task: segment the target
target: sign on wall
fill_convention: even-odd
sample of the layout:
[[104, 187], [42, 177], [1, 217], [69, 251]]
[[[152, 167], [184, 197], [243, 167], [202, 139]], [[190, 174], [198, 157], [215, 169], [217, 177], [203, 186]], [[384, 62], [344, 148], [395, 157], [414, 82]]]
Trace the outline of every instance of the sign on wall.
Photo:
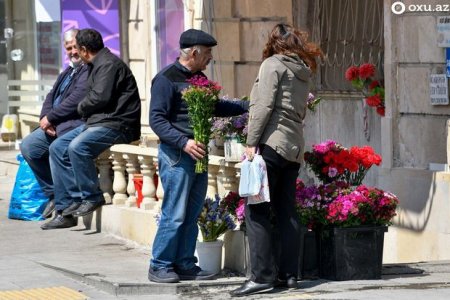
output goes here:
[[438, 17], [437, 20], [438, 46], [441, 47], [449, 48], [450, 46], [450, 16], [445, 16], [441, 17]]
[[430, 94], [431, 104], [434, 105], [448, 105], [449, 103], [448, 92], [448, 80], [446, 74], [430, 74], [430, 79], [429, 83], [430, 87]]
[[450, 48], [446, 48], [446, 71], [447, 77], [450, 77]]

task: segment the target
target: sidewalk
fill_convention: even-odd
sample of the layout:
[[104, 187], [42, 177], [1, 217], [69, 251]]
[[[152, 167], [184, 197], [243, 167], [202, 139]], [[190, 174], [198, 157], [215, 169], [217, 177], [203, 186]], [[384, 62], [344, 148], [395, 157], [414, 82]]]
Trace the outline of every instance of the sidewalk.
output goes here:
[[[0, 151], [0, 291], [64, 285], [81, 291], [91, 299], [147, 299], [156, 295], [161, 299], [229, 299], [228, 291], [240, 285], [245, 279], [229, 272], [212, 281], [194, 282], [184, 282], [177, 284], [157, 284], [149, 282], [147, 278], [148, 261], [150, 257], [150, 249], [130, 242], [118, 239], [105, 233], [86, 229], [80, 219], [78, 227], [67, 229], [43, 231], [38, 227], [44, 222], [30, 222], [7, 219], [9, 199], [15, 179], [15, 158], [17, 151], [4, 149]], [[432, 263], [388, 265], [383, 266], [383, 276], [381, 280], [352, 281], [334, 282], [322, 280], [301, 281], [297, 290], [278, 289], [273, 293], [248, 297], [246, 299], [274, 298], [279, 299], [450, 299], [450, 260]]]

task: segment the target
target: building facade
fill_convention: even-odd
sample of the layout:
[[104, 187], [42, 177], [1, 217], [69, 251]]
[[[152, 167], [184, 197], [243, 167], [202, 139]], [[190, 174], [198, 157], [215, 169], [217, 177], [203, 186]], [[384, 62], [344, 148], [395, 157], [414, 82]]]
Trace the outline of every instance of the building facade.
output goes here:
[[[430, 99], [430, 74], [444, 74], [446, 69], [445, 48], [438, 47], [439, 32], [437, 28], [438, 17], [450, 15], [448, 11], [437, 11], [438, 0], [428, 0], [423, 10], [417, 8], [424, 3], [415, 0], [401, 1], [407, 9], [401, 14], [394, 13], [393, 0], [276, 0], [116, 0], [118, 13], [120, 55], [130, 66], [137, 80], [142, 101], [143, 135], [152, 136], [148, 123], [148, 108], [151, 79], [158, 71], [176, 58], [179, 33], [188, 28], [200, 28], [215, 36], [219, 44], [213, 49], [214, 60], [207, 71], [209, 77], [220, 82], [229, 97], [240, 97], [249, 94], [261, 61], [262, 50], [269, 31], [279, 22], [287, 22], [306, 30], [324, 51], [325, 57], [314, 80], [313, 91], [323, 99], [316, 112], [305, 119], [305, 134], [306, 148], [327, 139], [333, 139], [348, 147], [354, 145], [371, 145], [383, 158], [383, 166], [372, 168], [364, 183], [394, 192], [400, 198], [400, 207], [394, 224], [386, 235], [384, 262], [409, 262], [431, 260], [450, 259], [450, 181], [448, 167], [450, 152], [449, 127], [450, 105], [432, 105]], [[46, 36], [53, 40], [49, 52], [59, 43], [60, 36], [54, 31], [62, 22], [43, 27], [36, 23], [36, 0], [17, 1], [0, 0], [0, 15], [5, 16], [5, 23], [0, 23], [1, 29], [14, 28], [14, 36], [0, 39], [0, 97], [8, 99], [7, 80], [50, 80], [55, 69], [47, 65], [46, 73], [42, 71], [37, 37], [44, 34], [38, 30], [47, 30]], [[352, 88], [344, 78], [346, 67], [371, 61], [377, 68], [377, 77], [384, 79], [386, 108], [385, 116], [381, 117], [362, 101], [363, 96]], [[34, 113], [29, 108], [18, 106], [14, 112], [1, 101], [0, 113], [17, 112], [25, 120]], [[12, 62], [10, 51], [16, 49], [23, 49], [24, 59]], [[306, 181], [313, 182], [312, 176], [303, 169], [302, 176]], [[59, 59], [58, 71], [62, 65], [61, 51], [50, 57]], [[149, 232], [140, 242], [148, 243], [152, 240]], [[110, 231], [121, 234], [115, 225]], [[36, 116], [38, 107], [32, 107]], [[102, 1], [85, 1], [96, 4]]]

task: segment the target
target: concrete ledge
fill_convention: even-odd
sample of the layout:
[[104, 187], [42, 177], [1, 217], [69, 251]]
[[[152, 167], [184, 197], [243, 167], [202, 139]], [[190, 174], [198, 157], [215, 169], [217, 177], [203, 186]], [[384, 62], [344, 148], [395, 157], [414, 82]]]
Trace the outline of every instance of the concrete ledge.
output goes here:
[[[41, 265], [59, 272], [73, 279], [95, 287], [113, 295], [144, 295], [148, 294], [159, 295], [169, 294], [173, 295], [180, 294], [197, 294], [200, 292], [204, 293], [207, 290], [211, 291], [211, 289], [218, 290], [230, 290], [240, 285], [245, 281], [245, 277], [224, 277], [220, 274], [216, 280], [208, 281], [198, 281], [184, 282], [173, 284], [162, 284], [149, 282], [147, 283], [128, 283], [114, 282], [103, 278], [97, 273], [81, 273], [63, 268], [43, 263], [38, 263]], [[224, 275], [227, 276], [226, 272]]]
[[142, 245], [149, 246], [153, 241], [157, 228], [155, 217], [155, 213], [153, 211], [143, 210], [137, 208], [113, 205], [104, 205], [102, 208], [101, 225], [102, 231], [108, 233], [136, 242]]
[[[445, 278], [427, 278], [430, 274], [437, 273], [442, 273], [447, 274], [450, 270], [450, 264], [446, 261], [428, 263], [383, 265], [383, 278], [378, 280], [339, 281], [315, 280], [304, 280], [299, 282], [299, 289], [275, 289], [278, 296], [289, 296], [289, 298], [294, 298], [302, 296], [306, 291], [310, 297], [345, 291], [354, 291], [356, 285], [358, 290], [399, 289], [448, 288], [449, 283]], [[59, 267], [43, 263], [38, 263], [45, 267], [59, 272], [68, 277], [95, 287], [113, 295], [182, 295], [185, 297], [198, 297], [205, 296], [205, 299], [209, 299], [213, 295], [219, 296], [224, 294], [240, 285], [245, 281], [245, 277], [233, 277], [234, 273], [228, 273], [224, 271], [215, 280], [207, 281], [189, 281], [173, 284], [161, 284], [149, 282], [143, 283], [126, 283], [111, 281], [97, 273], [82, 273]]]

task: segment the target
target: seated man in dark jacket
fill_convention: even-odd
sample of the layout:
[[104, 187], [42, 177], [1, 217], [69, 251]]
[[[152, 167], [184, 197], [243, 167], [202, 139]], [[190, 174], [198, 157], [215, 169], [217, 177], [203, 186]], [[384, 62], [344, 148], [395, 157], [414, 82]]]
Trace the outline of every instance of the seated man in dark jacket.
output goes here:
[[[86, 120], [86, 124], [73, 129], [54, 143], [58, 145], [69, 145], [65, 147], [52, 147], [50, 152], [52, 171], [59, 176], [53, 180], [61, 190], [55, 190], [55, 198], [57, 214], [63, 216], [43, 225], [42, 229], [50, 229], [71, 226], [73, 217], [86, 216], [105, 203], [102, 190], [100, 190], [97, 171], [94, 159], [98, 157], [102, 152], [114, 144], [129, 143], [140, 138], [140, 127], [141, 103], [135, 78], [126, 64], [104, 47], [102, 36], [96, 31], [92, 29], [82, 29], [76, 36], [76, 44], [80, 57], [89, 67], [89, 75], [87, 85], [88, 91], [85, 97], [78, 105], [78, 113]], [[74, 182], [69, 178], [74, 178], [83, 203], [69, 201], [61, 196], [68, 190], [74, 188], [68, 185]]]
[[[87, 66], [82, 61], [75, 46], [76, 42], [75, 37], [78, 31], [74, 28], [64, 33], [64, 46], [70, 64], [58, 77], [52, 89], [46, 97], [40, 115], [40, 127], [35, 130], [23, 139], [20, 148], [25, 160], [27, 161], [34, 173], [44, 193], [50, 199], [42, 215], [47, 218], [51, 215], [54, 209], [54, 183], [52, 179], [49, 160], [49, 149], [54, 141], [69, 131], [84, 123], [77, 111], [77, 107], [80, 101], [85, 97], [87, 90], [87, 81], [88, 71]], [[67, 190], [65, 197], [80, 201], [80, 198], [77, 199], [77, 191]]]

